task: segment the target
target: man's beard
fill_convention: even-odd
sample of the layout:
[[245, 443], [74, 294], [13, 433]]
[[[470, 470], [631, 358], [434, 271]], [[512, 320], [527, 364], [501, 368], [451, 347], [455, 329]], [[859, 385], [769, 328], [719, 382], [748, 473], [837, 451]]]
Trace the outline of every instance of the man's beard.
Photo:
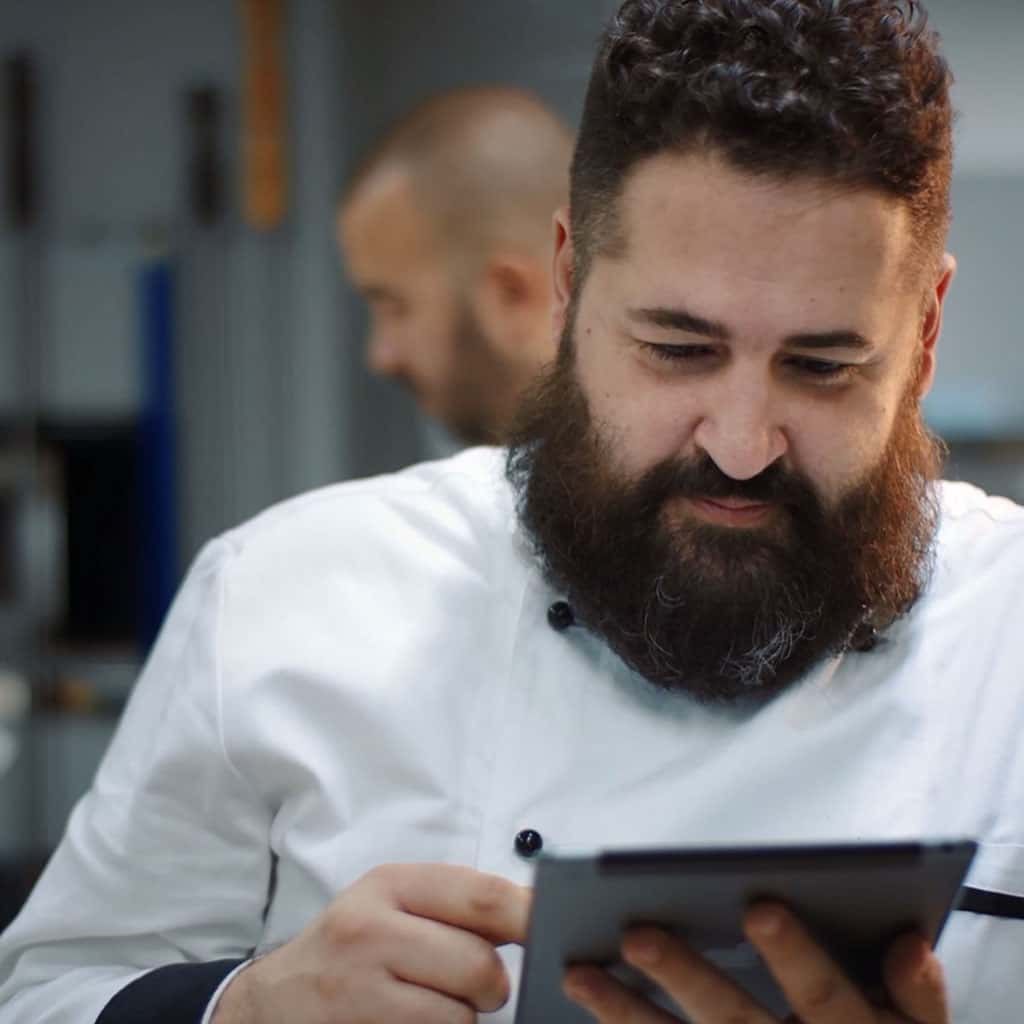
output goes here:
[[446, 383], [444, 402], [446, 427], [467, 445], [496, 444], [502, 440], [508, 424], [502, 424], [499, 409], [501, 395], [508, 388], [507, 369], [475, 313], [467, 296], [460, 295], [452, 328], [454, 355], [452, 371]]
[[[885, 629], [910, 609], [930, 578], [938, 511], [934, 483], [941, 469], [942, 448], [921, 422], [915, 384], [907, 389], [883, 458], [861, 482], [829, 509], [806, 477], [777, 463], [747, 482], [729, 479], [706, 454], [663, 461], [632, 482], [615, 470], [614, 439], [602, 437], [576, 380], [571, 321], [556, 362], [523, 403], [508, 451], [507, 474], [517, 496], [519, 520], [551, 584], [565, 595], [579, 621], [600, 637], [630, 666], [653, 684], [719, 703], [776, 695], [823, 658], [847, 650], [869, 650]], [[720, 527], [672, 509], [686, 508], [677, 498], [731, 498], [773, 503], [773, 518], [767, 527], [746, 529]]]

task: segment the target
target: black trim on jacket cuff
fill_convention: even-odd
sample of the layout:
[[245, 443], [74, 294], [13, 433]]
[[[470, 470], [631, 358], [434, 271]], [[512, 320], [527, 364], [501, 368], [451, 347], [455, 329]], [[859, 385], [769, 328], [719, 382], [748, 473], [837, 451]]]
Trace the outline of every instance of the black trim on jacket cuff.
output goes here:
[[142, 1021], [152, 1024], [200, 1024], [211, 999], [227, 975], [245, 962], [245, 958], [219, 960], [214, 962], [173, 964], [157, 968], [140, 977], [120, 991], [105, 1007], [95, 1024], [138, 1024]]

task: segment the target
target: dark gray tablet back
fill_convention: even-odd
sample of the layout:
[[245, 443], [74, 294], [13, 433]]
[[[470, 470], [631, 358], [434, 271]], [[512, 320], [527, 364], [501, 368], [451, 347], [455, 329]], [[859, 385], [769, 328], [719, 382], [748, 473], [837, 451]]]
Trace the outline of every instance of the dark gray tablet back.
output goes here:
[[560, 993], [565, 965], [582, 961], [609, 966], [617, 976], [675, 1012], [638, 974], [619, 962], [618, 946], [623, 929], [633, 923], [653, 923], [669, 928], [754, 994], [770, 1011], [784, 1015], [789, 1011], [778, 988], [740, 931], [744, 909], [761, 896], [780, 899], [796, 911], [852, 978], [870, 991], [879, 989], [882, 953], [895, 936], [915, 928], [934, 943], [952, 906], [977, 845], [967, 839], [933, 842], [621, 852], [589, 857], [546, 857], [538, 863], [532, 916], [525, 953], [516, 1024], [590, 1024], [592, 1018]]

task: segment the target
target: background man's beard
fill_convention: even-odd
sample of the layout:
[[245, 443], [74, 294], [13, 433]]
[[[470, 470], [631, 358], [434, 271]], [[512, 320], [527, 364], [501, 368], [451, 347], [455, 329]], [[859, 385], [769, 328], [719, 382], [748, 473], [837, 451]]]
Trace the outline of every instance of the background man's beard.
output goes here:
[[[908, 388], [882, 460], [834, 509], [826, 509], [809, 480], [776, 464], [748, 482], [729, 479], [706, 455], [662, 461], [637, 481], [625, 481], [616, 473], [612, 443], [600, 435], [576, 380], [570, 327], [563, 339], [558, 361], [524, 402], [510, 446], [506, 473], [517, 494], [519, 519], [552, 585], [564, 592], [580, 621], [603, 639], [630, 666], [657, 686], [686, 691], [706, 701], [729, 701], [778, 693], [823, 657], [851, 648], [867, 649], [876, 635], [910, 609], [930, 576], [937, 511], [933, 483], [941, 469], [941, 447], [921, 423], [915, 388]], [[728, 529], [668, 512], [680, 497], [740, 498], [774, 503], [778, 513], [767, 529]]]
[[508, 428], [508, 413], [502, 414], [502, 409], [509, 404], [505, 399], [508, 383], [509, 371], [485, 331], [466, 296], [460, 296], [452, 329], [455, 354], [452, 371], [446, 383], [444, 402], [446, 413], [445, 419], [448, 429], [467, 445], [494, 444], [501, 443]]

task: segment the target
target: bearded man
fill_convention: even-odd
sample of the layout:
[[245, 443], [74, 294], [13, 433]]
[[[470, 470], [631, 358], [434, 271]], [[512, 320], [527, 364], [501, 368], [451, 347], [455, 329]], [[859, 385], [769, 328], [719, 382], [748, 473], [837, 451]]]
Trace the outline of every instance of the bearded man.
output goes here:
[[227, 1024], [510, 1021], [529, 904], [530, 857], [548, 849], [882, 840], [973, 834], [981, 845], [969, 882], [991, 898], [953, 914], [935, 951], [913, 933], [896, 938], [885, 962], [885, 996], [860, 991], [782, 906], [752, 907], [745, 927], [788, 1001], [781, 1017], [664, 932], [627, 932], [622, 955], [656, 985], [655, 1003], [593, 965], [567, 970], [565, 993], [605, 1024], [773, 1024], [790, 1012], [806, 1024], [990, 1024], [1020, 1017], [1024, 879], [1024, 700], [1016, 635], [1024, 619], [1024, 509], [970, 487], [939, 482], [940, 448], [920, 421], [955, 263], [945, 252], [951, 158], [949, 74], [918, 4], [871, 0], [626, 0], [599, 45], [572, 168], [570, 208], [555, 216], [554, 331], [560, 355], [522, 408], [511, 445], [319, 492], [281, 506], [209, 545], [191, 571], [98, 776], [26, 910], [0, 941], [0, 1024], [161, 1021]]

